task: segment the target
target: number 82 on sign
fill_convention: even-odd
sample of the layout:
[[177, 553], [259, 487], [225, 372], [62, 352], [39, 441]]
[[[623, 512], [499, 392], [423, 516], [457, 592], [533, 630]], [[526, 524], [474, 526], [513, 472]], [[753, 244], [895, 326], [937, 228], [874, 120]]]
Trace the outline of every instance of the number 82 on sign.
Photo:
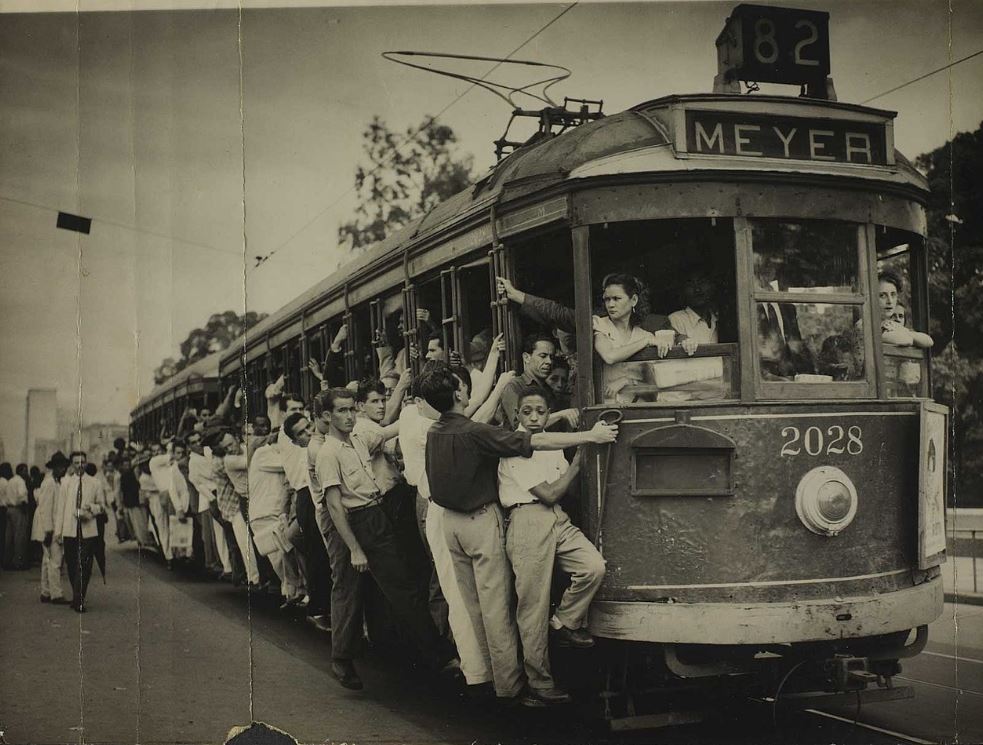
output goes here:
[[733, 10], [717, 40], [719, 71], [728, 80], [738, 80], [802, 85], [823, 82], [830, 71], [828, 13], [816, 11], [743, 4]]

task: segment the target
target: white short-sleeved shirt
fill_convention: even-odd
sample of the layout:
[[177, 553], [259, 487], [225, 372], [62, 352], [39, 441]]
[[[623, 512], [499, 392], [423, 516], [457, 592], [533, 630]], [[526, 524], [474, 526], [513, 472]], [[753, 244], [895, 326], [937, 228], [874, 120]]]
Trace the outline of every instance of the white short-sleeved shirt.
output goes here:
[[543, 483], [552, 483], [558, 480], [567, 470], [569, 466], [562, 451], [548, 451], [536, 450], [530, 458], [520, 457], [502, 458], [499, 463], [498, 473], [499, 489], [499, 499], [503, 507], [508, 508], [521, 504], [536, 502], [537, 498], [530, 492], [531, 488]]
[[711, 314], [709, 326], [702, 316], [690, 307], [686, 307], [685, 309], [673, 312], [669, 316], [670, 323], [675, 331], [701, 344], [718, 343], [717, 317], [715, 313]]
[[414, 403], [403, 408], [399, 417], [399, 433], [398, 437], [404, 463], [404, 476], [409, 484], [417, 487], [419, 495], [428, 498], [430, 493], [425, 470], [425, 456], [427, 433], [435, 421], [423, 415]]

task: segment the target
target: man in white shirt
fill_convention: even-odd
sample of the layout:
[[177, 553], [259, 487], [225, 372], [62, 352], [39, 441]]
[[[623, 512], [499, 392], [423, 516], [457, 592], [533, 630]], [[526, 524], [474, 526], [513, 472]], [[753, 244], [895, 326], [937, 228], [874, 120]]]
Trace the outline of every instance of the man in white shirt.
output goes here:
[[[570, 520], [558, 503], [576, 481], [580, 465], [580, 450], [569, 467], [561, 451], [536, 450], [530, 458], [512, 457], [501, 459], [498, 470], [499, 499], [507, 514], [506, 551], [513, 569], [517, 598], [516, 619], [522, 646], [529, 691], [522, 703], [531, 706], [570, 702], [569, 695], [557, 689], [551, 674], [548, 644], [548, 629], [553, 629], [558, 645], [582, 648], [593, 646], [593, 640], [583, 627], [589, 606], [604, 577], [605, 563], [599, 552]], [[541, 389], [531, 387], [519, 392], [518, 407], [519, 429], [535, 433], [543, 431], [550, 414], [549, 404]], [[555, 560], [572, 580], [548, 624], [551, 582]]]
[[233, 516], [232, 523], [234, 535], [245, 565], [247, 581], [251, 588], [258, 589], [260, 582], [257, 558], [247, 522], [248, 512], [248, 461], [239, 441], [233, 434], [226, 432], [221, 436], [217, 449], [222, 453], [222, 463], [227, 477], [232, 485], [238, 501], [238, 509]]
[[202, 445], [202, 434], [196, 430], [188, 434], [187, 441], [189, 452], [188, 480], [198, 492], [197, 513], [195, 517], [200, 527], [205, 554], [206, 568], [215, 570], [224, 579], [232, 579], [232, 565], [222, 525], [213, 518], [212, 510], [217, 510], [217, 488], [214, 478], [211, 452]]
[[169, 519], [174, 510], [170, 499], [171, 481], [171, 453], [154, 443], [151, 449], [154, 453], [148, 463], [148, 467], [157, 489], [157, 494], [150, 497], [149, 508], [154, 521], [163, 557], [169, 563], [171, 559]]
[[[669, 315], [669, 322], [682, 339], [683, 347], [689, 354], [693, 354], [698, 344], [718, 343], [718, 315], [714, 307], [717, 289], [712, 279], [701, 271], [695, 271], [688, 276], [683, 288], [685, 307]], [[690, 344], [685, 343], [687, 339], [691, 340]]]
[[254, 542], [258, 552], [268, 558], [281, 582], [281, 593], [285, 599], [284, 607], [298, 603], [303, 597], [303, 582], [294, 549], [288, 535], [289, 494], [281, 456], [277, 443], [261, 445], [254, 452], [249, 462], [248, 476], [249, 492], [249, 524], [254, 536]]
[[2, 468], [2, 475], [6, 482], [6, 486], [0, 494], [3, 498], [6, 511], [5, 535], [3, 557], [3, 568], [19, 570], [27, 568], [27, 542], [29, 533], [28, 520], [28, 493], [25, 481], [19, 474], [14, 473], [9, 463], [3, 463]]
[[318, 526], [314, 501], [312, 497], [307, 449], [313, 432], [313, 425], [302, 412], [295, 411], [285, 416], [277, 441], [280, 451], [287, 480], [295, 494], [297, 522], [300, 526], [305, 575], [309, 600], [307, 611], [308, 622], [321, 630], [330, 630], [330, 566], [324, 539]]
[[62, 580], [63, 544], [54, 540], [56, 515], [61, 516], [59, 496], [60, 484], [65, 475], [69, 461], [59, 449], [45, 465], [47, 471], [41, 485], [35, 494], [37, 503], [32, 528], [32, 539], [42, 543], [42, 557], [40, 599], [42, 603], [69, 604], [63, 596]]
[[58, 504], [61, 512], [55, 516], [53, 539], [62, 542], [66, 565], [73, 590], [72, 609], [79, 613], [85, 612], [85, 597], [91, 573], [95, 547], [99, 535], [96, 517], [106, 513], [106, 502], [100, 482], [84, 472], [86, 453], [79, 451], [71, 453], [71, 474], [62, 479], [59, 489]]

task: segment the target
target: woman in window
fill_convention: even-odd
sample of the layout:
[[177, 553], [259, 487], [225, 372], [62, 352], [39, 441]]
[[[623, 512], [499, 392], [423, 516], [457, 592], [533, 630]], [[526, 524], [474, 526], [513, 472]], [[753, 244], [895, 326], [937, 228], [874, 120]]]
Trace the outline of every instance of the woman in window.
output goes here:
[[931, 348], [934, 342], [930, 335], [910, 329], [906, 325], [906, 318], [905, 309], [899, 303], [899, 296], [902, 285], [901, 277], [890, 269], [885, 269], [878, 274], [879, 290], [879, 301], [882, 312], [881, 330], [883, 342], [889, 344], [897, 346], [913, 346], [919, 348]]
[[640, 324], [647, 311], [644, 288], [638, 279], [628, 274], [618, 273], [604, 277], [602, 301], [607, 315], [593, 317], [594, 343], [595, 350], [604, 362], [602, 377], [603, 398], [605, 402], [630, 403], [637, 397], [625, 388], [644, 381], [644, 363], [627, 361], [635, 354], [650, 346], [658, 346], [660, 356], [667, 354], [671, 341], [664, 339], [656, 340], [656, 335], [642, 328]]

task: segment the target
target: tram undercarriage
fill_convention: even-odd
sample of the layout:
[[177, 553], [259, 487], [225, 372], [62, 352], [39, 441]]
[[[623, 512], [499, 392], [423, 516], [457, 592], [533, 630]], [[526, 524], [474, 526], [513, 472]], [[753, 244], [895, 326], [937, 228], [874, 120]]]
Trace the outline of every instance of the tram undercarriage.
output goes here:
[[[599, 673], [589, 677], [600, 685], [589, 693], [596, 697], [598, 714], [612, 731], [651, 729], [701, 722], [754, 702], [770, 705], [777, 715], [810, 708], [883, 702], [913, 698], [912, 687], [895, 685], [894, 678], [902, 672], [901, 660], [918, 655], [928, 640], [928, 626], [920, 626], [916, 629], [860, 639], [780, 645], [722, 645], [666, 644], [600, 639], [594, 661]], [[572, 660], [558, 660], [558, 674], [565, 676], [585, 673], [576, 669]]]

